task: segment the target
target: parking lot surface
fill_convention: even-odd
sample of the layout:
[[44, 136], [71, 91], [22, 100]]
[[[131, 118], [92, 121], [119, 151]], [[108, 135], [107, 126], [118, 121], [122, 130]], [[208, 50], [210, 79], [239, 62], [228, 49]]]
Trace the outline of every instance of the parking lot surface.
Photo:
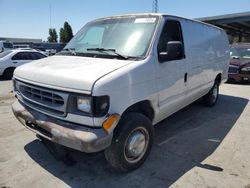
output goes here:
[[93, 154], [86, 154], [75, 151], [71, 153], [72, 157], [76, 163], [73, 165], [67, 165], [62, 162], [55, 159], [35, 136], [35, 134], [23, 127], [14, 117], [11, 110], [11, 105], [14, 99], [11, 90], [11, 81], [5, 81], [1, 80], [0, 86], [0, 187], [111, 187], [127, 187], [152, 187], [156, 188], [161, 187], [225, 187], [250, 188], [250, 135], [250, 85], [225, 84], [221, 86], [219, 99], [217, 105], [212, 108], [203, 107], [198, 101], [194, 103], [173, 115], [157, 125], [155, 131], [155, 139], [152, 151], [145, 163], [137, 170], [127, 174], [120, 174], [113, 171], [106, 162], [103, 153]]

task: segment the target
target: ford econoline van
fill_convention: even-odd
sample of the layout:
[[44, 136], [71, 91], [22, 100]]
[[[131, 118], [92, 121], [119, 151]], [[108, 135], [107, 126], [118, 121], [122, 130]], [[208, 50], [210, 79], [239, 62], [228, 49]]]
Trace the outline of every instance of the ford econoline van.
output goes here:
[[149, 154], [153, 141], [154, 125], [201, 97], [205, 105], [210, 107], [216, 105], [220, 84], [227, 80], [227, 74], [230, 57], [228, 39], [224, 30], [201, 22], [175, 16], [159, 14], [134, 14], [101, 18], [87, 23], [72, 39], [61, 52], [53, 56], [18, 67], [14, 73], [14, 88], [16, 100], [12, 107], [16, 117], [22, 124], [45, 140], [88, 153], [103, 151], [108, 162], [116, 169], [120, 171], [128, 171], [138, 168], [145, 160]]

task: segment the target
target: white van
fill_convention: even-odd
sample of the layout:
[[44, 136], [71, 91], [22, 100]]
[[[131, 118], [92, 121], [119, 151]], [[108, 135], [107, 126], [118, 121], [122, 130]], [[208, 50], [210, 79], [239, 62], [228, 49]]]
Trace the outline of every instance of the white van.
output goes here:
[[137, 168], [144, 162], [150, 151], [153, 141], [154, 125], [170, 115], [202, 97], [205, 105], [214, 106], [218, 98], [219, 85], [227, 80], [227, 74], [229, 62], [229, 47], [227, 35], [222, 29], [196, 21], [174, 16], [158, 14], [137, 14], [119, 16], [97, 19], [85, 25], [74, 37], [61, 52], [54, 56], [18, 67], [14, 73], [14, 89], [17, 99], [13, 105], [13, 111], [18, 120], [26, 127], [34, 132], [44, 139], [78, 150], [89, 153], [104, 150], [107, 161], [116, 169], [120, 171], [129, 171]]
[[0, 41], [0, 53], [6, 51], [7, 50], [9, 50], [13, 49], [13, 44], [9, 42], [5, 41]]

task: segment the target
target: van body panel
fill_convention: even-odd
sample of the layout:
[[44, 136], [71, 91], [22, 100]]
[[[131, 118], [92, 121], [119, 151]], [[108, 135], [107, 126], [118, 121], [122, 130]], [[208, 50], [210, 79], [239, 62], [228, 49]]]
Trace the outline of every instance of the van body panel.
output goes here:
[[188, 70], [187, 72], [188, 76], [187, 83], [187, 101], [193, 101], [198, 98], [202, 96], [210, 90], [214, 83], [216, 76], [221, 73], [223, 79], [225, 82], [226, 73], [228, 69], [228, 63], [229, 51], [225, 50], [229, 44], [228, 43], [227, 37], [224, 31], [214, 28], [210, 26], [189, 20], [180, 19], [183, 31], [183, 35], [185, 39], [185, 49], [186, 61], [188, 66]]
[[[98, 80], [95, 84], [92, 91], [93, 96], [105, 95], [108, 91], [110, 99], [110, 105], [109, 114], [115, 113], [122, 114], [130, 106], [138, 102], [148, 100], [151, 104], [154, 109], [158, 109], [158, 90], [155, 77], [156, 77], [156, 72], [153, 60], [150, 55], [147, 59], [140, 61], [135, 62], [130, 64], [115, 71]], [[114, 102], [118, 100], [120, 102]]]

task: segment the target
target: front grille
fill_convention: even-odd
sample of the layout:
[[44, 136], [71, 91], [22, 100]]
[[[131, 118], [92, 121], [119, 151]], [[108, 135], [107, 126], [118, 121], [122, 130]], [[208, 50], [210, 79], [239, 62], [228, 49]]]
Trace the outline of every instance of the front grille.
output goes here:
[[68, 96], [68, 93], [57, 91], [51, 89], [33, 85], [18, 81], [16, 81], [16, 86], [17, 91], [19, 91], [22, 97], [23, 103], [32, 108], [46, 113], [50, 115], [66, 116], [66, 108]]
[[48, 105], [52, 107], [62, 106], [64, 103], [64, 99], [60, 96], [52, 92], [44, 91], [40, 89], [33, 88], [29, 86], [21, 85], [20, 88], [20, 92], [26, 97], [37, 102], [42, 103]]
[[237, 74], [239, 72], [239, 68], [238, 67], [230, 66], [229, 67], [228, 73], [235, 74]]
[[250, 74], [250, 71], [241, 71], [242, 74]]

